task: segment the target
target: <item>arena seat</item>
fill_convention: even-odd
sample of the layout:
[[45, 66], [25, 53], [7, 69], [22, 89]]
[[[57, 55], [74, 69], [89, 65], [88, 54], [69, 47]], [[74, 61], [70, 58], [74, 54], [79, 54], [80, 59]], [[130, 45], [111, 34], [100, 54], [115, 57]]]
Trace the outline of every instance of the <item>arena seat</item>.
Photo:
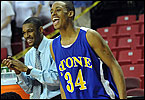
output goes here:
[[140, 37], [140, 43], [144, 43], [141, 41], [143, 41], [144, 35], [144, 14], [140, 14], [142, 15], [139, 15], [139, 20], [132, 24], [135, 25], [139, 25], [139, 32], [135, 32], [134, 35], [138, 37]]
[[136, 89], [131, 89], [126, 92], [127, 94], [127, 96], [144, 96], [144, 89], [138, 88], [134, 88]]
[[98, 27], [97, 32], [99, 32], [103, 38], [106, 37], [110, 37], [108, 38], [112, 37], [112, 35], [116, 34], [116, 27], [102, 27], [104, 28], [99, 28]]
[[144, 75], [140, 75], [141, 83], [141, 88], [144, 89]]
[[140, 88], [140, 84], [141, 82], [140, 78], [136, 77], [125, 77], [126, 90], [135, 89], [136, 88]]
[[[126, 47], [130, 47], [129, 48], [133, 45], [130, 45], [133, 41], [130, 40], [133, 38], [137, 38], [135, 37], [140, 38], [142, 38], [140, 36], [138, 37], [134, 35], [136, 31], [137, 33], [139, 30], [139, 26], [137, 25], [130, 25], [128, 26], [120, 26], [119, 30], [118, 28], [118, 33], [112, 36], [112, 38], [116, 39], [116, 43], [117, 45], [115, 46], [120, 47], [120, 46], [123, 47], [121, 46], [125, 47], [126, 45], [123, 45], [124, 43], [129, 45]], [[122, 41], [123, 38], [124, 41]]]
[[118, 46], [117, 44], [118, 47], [127, 48], [127, 47], [135, 50], [137, 46], [140, 46], [140, 38], [138, 37], [122, 37], [118, 38]]
[[[139, 40], [139, 45], [137, 45], [137, 49], [142, 49], [142, 51], [144, 51], [144, 25], [142, 25], [142, 31], [140, 32], [136, 32], [135, 35], [138, 39], [139, 37], [140, 42]], [[145, 52], [143, 52], [143, 53], [144, 53]]]
[[125, 77], [138, 77], [138, 78], [142, 75], [144, 75], [144, 64], [129, 64], [127, 65], [122, 65], [121, 67]]
[[121, 65], [130, 64], [132, 63], [131, 58], [131, 56], [132, 58], [134, 54], [133, 50], [121, 50], [118, 48], [119, 55], [118, 59], [118, 63]]
[[103, 38], [107, 38], [106, 34], [105, 31], [106, 33], [105, 29], [106, 28], [98, 28], [97, 31]]
[[140, 14], [142, 15], [139, 15], [139, 22], [143, 22], [144, 24], [144, 14]]
[[141, 59], [144, 59], [144, 44], [140, 45], [138, 45], [136, 46], [137, 50], [141, 50], [142, 55], [141, 53]]
[[112, 52], [115, 58], [118, 59], [117, 50], [112, 48], [115, 48], [117, 44], [115, 43], [117, 43], [115, 38], [107, 38], [105, 39], [104, 39], [108, 45]]
[[6, 58], [7, 58], [7, 48], [1, 48], [1, 61]]
[[144, 46], [144, 37], [143, 37], [141, 42], [139, 43]]
[[126, 35], [127, 33], [132, 34], [136, 32], [139, 32], [139, 25], [127, 25], [123, 26], [120, 26], [118, 32], [119, 35]]
[[130, 24], [134, 22], [135, 20], [136, 22], [136, 15], [126, 15], [124, 16], [118, 16], [117, 18], [117, 22], [115, 23], [120, 24]]
[[143, 64], [144, 62], [144, 38], [143, 36], [141, 41], [140, 39], [140, 44], [138, 45], [136, 45], [136, 49], [139, 50], [143, 51], [142, 52], [140, 61], [141, 60]]
[[145, 34], [144, 33], [144, 24], [142, 24], [141, 27], [141, 33]]
[[124, 16], [118, 16], [117, 18], [117, 22], [113, 24], [111, 24], [111, 27], [116, 27], [116, 33], [118, 33], [120, 27], [122, 26], [131, 25], [136, 22], [136, 15], [126, 15]]
[[120, 49], [123, 48], [121, 49], [125, 48], [128, 49], [126, 48], [135, 50], [138, 49], [142, 49], [144, 46], [144, 37], [136, 36], [125, 36], [123, 37], [118, 37], [113, 39], [116, 39], [116, 47], [112, 48], [115, 49]]
[[[141, 38], [137, 36], [134, 37], [129, 39], [133, 39], [131, 40], [133, 41], [129, 40], [130, 43], [125, 43], [129, 45], [130, 45], [132, 49], [139, 49], [143, 47], [144, 47], [144, 37]], [[125, 41], [126, 40], [123, 40], [119, 42]]]
[[110, 48], [111, 49], [117, 46], [117, 39], [113, 38], [109, 38], [107, 39], [106, 39]]
[[123, 65], [126, 64], [133, 64], [138, 63], [138, 60], [142, 59], [143, 54], [142, 56], [142, 50], [141, 49], [135, 50], [129, 50], [125, 49], [127, 50], [121, 50], [119, 51], [119, 55], [118, 60], [119, 64]]
[[133, 39], [128, 37], [122, 37], [124, 38], [120, 38], [118, 42], [118, 46], [121, 47], [125, 47], [123, 46], [127, 47], [130, 47], [132, 42], [133, 42]]
[[139, 29], [141, 30], [139, 32], [135, 32], [136, 37], [137, 36], [140, 35], [144, 35], [144, 24], [141, 24]]
[[135, 24], [144, 24], [144, 14], [140, 14], [138, 20], [132, 23]]

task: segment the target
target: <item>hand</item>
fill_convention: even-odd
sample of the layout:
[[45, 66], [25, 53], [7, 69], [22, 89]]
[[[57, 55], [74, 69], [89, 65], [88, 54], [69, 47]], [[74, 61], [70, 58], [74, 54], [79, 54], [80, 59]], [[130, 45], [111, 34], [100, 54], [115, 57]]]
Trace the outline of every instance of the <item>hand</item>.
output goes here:
[[21, 73], [21, 71], [20, 71], [15, 68], [14, 69], [14, 65], [10, 65], [9, 61], [10, 62], [11, 62], [10, 59], [5, 59], [1, 62], [6, 65], [7, 65], [9, 69], [14, 70], [17, 75]]
[[13, 69], [17, 75], [18, 75], [22, 72], [14, 68]]
[[8, 59], [4, 60], [2, 63], [8, 66], [8, 68], [11, 68], [12, 67], [22, 72], [26, 72], [28, 68], [28, 67], [21, 62], [21, 61], [13, 59], [13, 58], [9, 56]]

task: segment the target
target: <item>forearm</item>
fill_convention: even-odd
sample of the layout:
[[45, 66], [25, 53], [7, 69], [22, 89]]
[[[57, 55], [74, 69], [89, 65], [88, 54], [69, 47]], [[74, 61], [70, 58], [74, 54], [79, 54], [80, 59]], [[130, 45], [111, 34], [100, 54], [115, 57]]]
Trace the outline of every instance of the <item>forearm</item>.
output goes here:
[[4, 29], [6, 26], [7, 28], [7, 26], [11, 21], [11, 16], [8, 16], [6, 21], [5, 22], [1, 27], [1, 29]]
[[66, 99], [65, 93], [63, 89], [61, 82], [60, 84], [60, 89], [61, 95], [61, 99]]
[[38, 17], [41, 11], [42, 7], [42, 5], [40, 3], [38, 6], [38, 9], [35, 15], [34, 16], [34, 17]]
[[52, 86], [59, 86], [59, 80], [57, 74], [56, 73], [58, 72], [52, 71], [48, 71], [46, 70], [42, 71], [35, 68], [33, 68], [30, 73], [30, 77], [31, 76], [39, 81], [40, 83]]
[[17, 76], [17, 84], [19, 84], [24, 91], [29, 94], [32, 93], [32, 78], [31, 80], [30, 76], [28, 76], [24, 75], [24, 72], [22, 72], [18, 75]]
[[[119, 64], [116, 62], [117, 63], [112, 66], [114, 66], [111, 70], [111, 71], [113, 78], [118, 90], [120, 99], [126, 99], [127, 98], [126, 93], [126, 88], [125, 83], [124, 76]], [[117, 66], [117, 67], [116, 68], [116, 66]]]

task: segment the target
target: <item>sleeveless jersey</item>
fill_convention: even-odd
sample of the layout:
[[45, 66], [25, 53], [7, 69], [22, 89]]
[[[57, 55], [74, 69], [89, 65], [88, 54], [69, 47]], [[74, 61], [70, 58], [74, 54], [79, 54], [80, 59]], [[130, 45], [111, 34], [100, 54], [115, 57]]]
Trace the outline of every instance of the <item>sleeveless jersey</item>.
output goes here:
[[55, 58], [56, 64], [58, 70], [60, 81], [61, 83], [67, 99], [112, 99], [119, 98], [119, 95], [115, 84], [112, 76], [110, 70], [105, 63], [103, 63], [101, 59], [99, 57], [93, 50], [90, 46], [86, 38], [86, 36], [87, 28], [81, 27], [80, 30], [79, 34], [76, 40], [70, 47], [64, 48], [61, 44], [61, 34], [59, 37], [55, 38], [52, 44], [52, 46]]

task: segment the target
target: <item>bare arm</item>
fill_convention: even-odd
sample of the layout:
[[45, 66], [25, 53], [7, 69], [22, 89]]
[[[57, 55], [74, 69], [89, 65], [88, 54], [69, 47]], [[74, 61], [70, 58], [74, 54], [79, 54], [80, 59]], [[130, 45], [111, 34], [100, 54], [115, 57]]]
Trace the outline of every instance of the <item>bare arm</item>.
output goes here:
[[5, 22], [1, 27], [1, 30], [5, 28], [6, 26], [7, 28], [7, 26], [11, 21], [12, 16], [8, 16]]
[[104, 40], [99, 34], [99, 33], [93, 30], [88, 30], [86, 37], [88, 42], [93, 49], [96, 53], [103, 61], [110, 69], [115, 83], [117, 87], [119, 94], [120, 99], [126, 99], [126, 89], [125, 82], [122, 70], [116, 59], [114, 57], [110, 49]]
[[38, 17], [40, 13], [42, 8], [42, 4], [39, 4], [38, 7], [36, 14], [35, 13], [34, 17]]
[[61, 81], [60, 83], [60, 89], [61, 95], [61, 99], [66, 99], [65, 93], [62, 86]]

